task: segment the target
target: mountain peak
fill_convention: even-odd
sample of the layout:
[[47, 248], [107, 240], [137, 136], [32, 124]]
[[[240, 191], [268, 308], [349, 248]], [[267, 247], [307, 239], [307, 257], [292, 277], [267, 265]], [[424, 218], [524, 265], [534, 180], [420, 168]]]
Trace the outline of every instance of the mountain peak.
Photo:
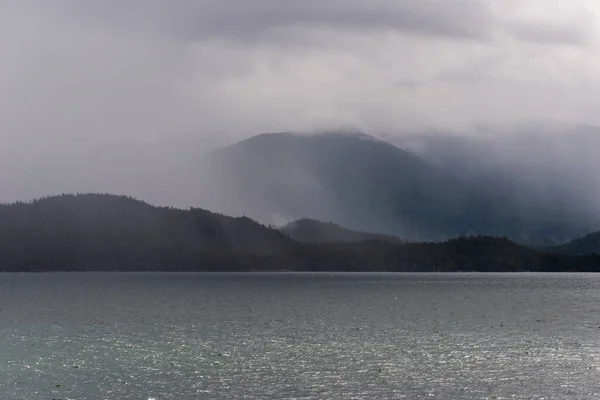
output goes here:
[[210, 206], [218, 211], [235, 215], [245, 213], [264, 223], [274, 223], [273, 215], [283, 215], [288, 220], [303, 218], [335, 221], [352, 230], [378, 232], [412, 238], [444, 238], [461, 232], [455, 221], [456, 207], [452, 202], [462, 202], [466, 194], [459, 181], [448, 172], [424, 161], [419, 157], [375, 136], [352, 130], [333, 130], [313, 134], [291, 132], [269, 133], [256, 136], [216, 152], [202, 168], [207, 171], [217, 171], [218, 179], [202, 188], [206, 198], [218, 196], [219, 201]]
[[[385, 143], [390, 144], [388, 141], [382, 138], [356, 130], [341, 130], [339, 131], [326, 131], [319, 134], [326, 136], [333, 137], [350, 138], [354, 138], [368, 141]], [[319, 133], [315, 134], [318, 135]]]
[[383, 143], [390, 145], [393, 145], [382, 137], [379, 137], [356, 130], [325, 130], [327, 131], [305, 132], [297, 132], [293, 131], [275, 132], [259, 134], [242, 141], [238, 143], [259, 142], [268, 140], [285, 139], [300, 139], [304, 138], [309, 139], [332, 139], [336, 138], [341, 139], [355, 139], [374, 142]]

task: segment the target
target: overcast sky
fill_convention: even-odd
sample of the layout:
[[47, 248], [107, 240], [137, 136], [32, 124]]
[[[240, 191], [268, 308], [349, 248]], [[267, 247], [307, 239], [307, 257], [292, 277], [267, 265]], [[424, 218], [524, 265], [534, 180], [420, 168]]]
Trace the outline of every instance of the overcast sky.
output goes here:
[[524, 120], [555, 119], [598, 124], [600, 100], [600, 50], [598, 23], [600, 4], [597, 0], [115, 0], [91, 1], [67, 0], [1, 0], [0, 5], [0, 134], [5, 144], [32, 140], [51, 143], [66, 138], [150, 139], [191, 135], [215, 138], [240, 138], [264, 131], [309, 130], [340, 126], [390, 132], [413, 125], [458, 129], [481, 123], [510, 123]]

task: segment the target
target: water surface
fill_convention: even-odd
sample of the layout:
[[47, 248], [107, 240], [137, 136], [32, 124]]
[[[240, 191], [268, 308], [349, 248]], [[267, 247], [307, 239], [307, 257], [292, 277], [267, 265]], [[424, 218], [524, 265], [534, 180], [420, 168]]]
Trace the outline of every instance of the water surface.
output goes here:
[[600, 275], [566, 274], [169, 274], [136, 273], [60, 274], [0, 274], [0, 398], [14, 400], [61, 399], [178, 399], [600, 399]]

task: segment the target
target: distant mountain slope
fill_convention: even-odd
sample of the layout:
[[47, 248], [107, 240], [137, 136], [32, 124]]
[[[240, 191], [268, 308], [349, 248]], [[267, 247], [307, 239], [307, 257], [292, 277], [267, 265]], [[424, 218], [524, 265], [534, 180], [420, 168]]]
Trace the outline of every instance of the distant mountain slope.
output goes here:
[[437, 165], [382, 140], [360, 133], [333, 133], [314, 135], [280, 133], [259, 135], [212, 153], [197, 165], [198, 174], [212, 179], [198, 178], [198, 192], [189, 202], [228, 214], [249, 216], [263, 223], [280, 225], [282, 221], [306, 218], [334, 222], [353, 230], [375, 232], [405, 237], [411, 240], [441, 240], [462, 235], [477, 234], [508, 237], [523, 243], [538, 243], [549, 239], [558, 241], [570, 239], [586, 231], [585, 219], [561, 211], [530, 196], [525, 202], [518, 199], [519, 195], [505, 180], [473, 179], [459, 170], [451, 171], [450, 165]]
[[600, 229], [600, 213], [597, 206], [600, 199], [600, 176], [597, 172], [600, 168], [600, 159], [596, 156], [600, 143], [600, 128], [583, 125], [548, 123], [533, 123], [506, 129], [483, 128], [479, 133], [463, 134], [426, 132], [389, 137], [393, 143], [414, 152], [427, 161], [451, 171], [481, 193], [486, 193], [506, 210], [511, 210], [519, 221], [519, 225], [527, 227], [532, 234], [521, 241], [541, 245], [545, 243], [561, 243]]
[[600, 213], [597, 206], [600, 201], [600, 159], [596, 154], [600, 144], [600, 128], [580, 125], [565, 126], [553, 124], [483, 129], [477, 132], [452, 134], [445, 132], [426, 131], [386, 137], [397, 147], [364, 134], [348, 132], [312, 135], [274, 134], [261, 135], [217, 151], [212, 150], [230, 139], [208, 140], [206, 135], [148, 141], [96, 142], [73, 138], [67, 146], [48, 150], [38, 144], [23, 145], [19, 160], [5, 150], [0, 173], [0, 198], [11, 201], [67, 192], [106, 192], [126, 194], [158, 204], [185, 208], [193, 206], [239, 216], [246, 215], [263, 223], [279, 225], [302, 218], [331, 221], [354, 230], [392, 234], [411, 239], [441, 240], [461, 234], [504, 235], [521, 243], [540, 245], [562, 243], [600, 229]]
[[446, 170], [432, 165], [412, 154], [383, 141], [361, 134], [332, 133], [317, 135], [305, 135], [280, 133], [260, 135], [215, 152], [201, 162], [198, 168], [202, 171], [211, 171], [213, 180], [199, 183], [200, 192], [196, 201], [220, 212], [236, 215], [248, 215], [264, 223], [275, 223], [304, 218], [333, 221], [351, 229], [398, 235], [419, 239], [439, 239], [469, 232], [471, 227], [467, 211], [471, 209], [473, 198], [468, 187]]
[[394, 236], [372, 233], [349, 230], [331, 222], [328, 223], [309, 219], [301, 219], [287, 224], [279, 230], [298, 242], [313, 243], [352, 243], [376, 240], [395, 243], [402, 243], [403, 241], [399, 238]]
[[545, 247], [544, 250], [549, 252], [572, 255], [591, 255], [593, 254], [600, 255], [600, 232], [596, 232], [577, 239], [576, 239], [567, 243], [559, 245]]

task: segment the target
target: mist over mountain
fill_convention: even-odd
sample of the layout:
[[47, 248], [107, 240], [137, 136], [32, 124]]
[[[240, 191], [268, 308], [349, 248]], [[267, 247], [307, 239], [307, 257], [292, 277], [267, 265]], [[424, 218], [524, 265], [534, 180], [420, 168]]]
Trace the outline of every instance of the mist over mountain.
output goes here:
[[487, 128], [476, 134], [466, 135], [446, 133], [425, 133], [400, 135], [389, 138], [392, 142], [413, 152], [431, 163], [450, 170], [466, 182], [502, 201], [507, 206], [518, 211], [520, 217], [531, 223], [556, 227], [547, 231], [546, 238], [551, 242], [561, 242], [600, 229], [600, 177], [597, 173], [600, 168], [600, 160], [597, 156], [597, 150], [600, 146], [600, 128], [588, 125], [531, 123], [507, 129]]
[[461, 134], [432, 131], [375, 136], [347, 130], [318, 134], [264, 134], [224, 147], [193, 137], [143, 142], [113, 141], [90, 143], [74, 141], [69, 151], [47, 150], [37, 146], [17, 163], [3, 157], [0, 179], [3, 189], [1, 201], [27, 200], [48, 194], [84, 192], [112, 192], [142, 198], [154, 204], [184, 208], [191, 206], [238, 216], [248, 216], [265, 224], [282, 225], [303, 218], [334, 222], [352, 230], [389, 234], [415, 240], [441, 240], [463, 234], [484, 234], [506, 236], [523, 243], [546, 245], [565, 242], [600, 229], [598, 161], [595, 150], [600, 147], [600, 129], [589, 126], [550, 124], [533, 124], [504, 130], [489, 128], [479, 133]]
[[[64, 138], [65, 145], [60, 147], [24, 140], [17, 152], [4, 148], [0, 149], [0, 185], [3, 189], [0, 195], [0, 202], [26, 201], [50, 195], [59, 195], [63, 193], [117, 193], [143, 199], [152, 203], [165, 206], [189, 207], [187, 193], [202, 171], [191, 169], [191, 160], [203, 157], [219, 147], [211, 141], [192, 136], [185, 136], [159, 140], [136, 141], [128, 140], [95, 140], [71, 138]], [[169, 189], [172, 181], [190, 179], [174, 191]], [[192, 174], [182, 173], [187, 167]]]
[[[600, 3], [590, 0], [458, 1], [441, 8], [438, 0], [365, 2], [345, 0], [287, 2], [264, 0], [225, 2], [185, 0], [170, 2], [132, 0], [126, 10], [116, 0], [85, 6], [73, 0], [49, 3], [7, 0], [0, 11], [0, 142], [0, 201], [29, 200], [50, 194], [85, 192], [110, 192], [138, 197], [157, 205], [207, 208], [256, 217], [262, 222], [280, 224], [301, 218], [330, 220], [352, 229], [391, 233], [414, 238], [445, 238], [455, 234], [485, 232], [507, 236], [523, 242], [540, 241], [561, 242], [599, 229], [597, 163], [591, 161], [600, 145], [586, 136], [596, 136], [594, 127], [576, 126], [571, 130], [556, 122], [523, 128], [522, 122], [548, 119], [598, 125]], [[205, 157], [209, 152], [263, 132], [319, 132], [350, 126], [368, 134], [387, 133], [394, 140], [409, 133], [423, 149], [395, 142], [401, 150], [370, 140], [330, 139], [293, 140], [254, 139]], [[438, 131], [444, 136], [429, 140]], [[238, 152], [241, 160], [230, 160]]]
[[[600, 221], [575, 193], [565, 189], [573, 183], [565, 173], [558, 175], [531, 167], [525, 154], [507, 153], [505, 164], [495, 163], [489, 153], [504, 150], [476, 140], [433, 136], [418, 136], [422, 147], [413, 150], [417, 155], [375, 137], [353, 131], [307, 135], [287, 133], [263, 134], [221, 149], [200, 160], [195, 168], [199, 171], [210, 171], [210, 180], [198, 180], [199, 191], [190, 198], [191, 204], [201, 204], [212, 210], [234, 215], [248, 215], [263, 223], [280, 225], [286, 222], [304, 218], [332, 221], [352, 229], [390, 234], [417, 240], [439, 240], [465, 234], [480, 234], [510, 237], [515, 240], [528, 243], [559, 242], [583, 235], [600, 226]], [[504, 146], [508, 152], [513, 142]]]
[[211, 179], [198, 185], [202, 190], [198, 198], [207, 208], [232, 215], [247, 215], [263, 223], [278, 223], [304, 218], [333, 221], [351, 229], [399, 235], [418, 239], [447, 237], [469, 231], [469, 224], [464, 218], [475, 199], [470, 195], [470, 188], [446, 170], [431, 164], [408, 152], [368, 135], [352, 132], [334, 132], [316, 135], [307, 135], [288, 133], [263, 134], [219, 150], [200, 161], [198, 170], [211, 171]]

